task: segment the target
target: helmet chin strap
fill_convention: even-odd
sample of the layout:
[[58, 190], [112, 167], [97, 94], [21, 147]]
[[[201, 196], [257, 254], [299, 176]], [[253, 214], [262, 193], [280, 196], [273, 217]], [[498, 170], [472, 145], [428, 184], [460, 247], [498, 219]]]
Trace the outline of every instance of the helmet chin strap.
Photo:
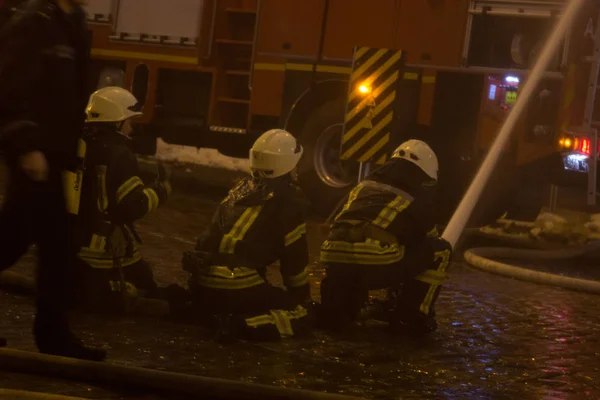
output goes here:
[[124, 125], [125, 121], [121, 121], [116, 124], [116, 132], [121, 135], [127, 139], [131, 140], [131, 137], [127, 135], [122, 132], [122, 129]]

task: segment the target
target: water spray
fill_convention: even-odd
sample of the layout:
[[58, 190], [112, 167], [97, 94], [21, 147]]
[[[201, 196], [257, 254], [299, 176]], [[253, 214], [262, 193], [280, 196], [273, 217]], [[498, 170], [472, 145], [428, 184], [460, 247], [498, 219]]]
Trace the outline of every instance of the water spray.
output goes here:
[[570, 25], [574, 22], [575, 18], [586, 2], [586, 0], [571, 0], [565, 9], [562, 15], [544, 46], [540, 55], [524, 86], [520, 95], [497, 136], [484, 161], [458, 207], [453, 215], [442, 236], [454, 247], [462, 233], [484, 188], [490, 177], [509, 139], [515, 125], [533, 94], [558, 48]]

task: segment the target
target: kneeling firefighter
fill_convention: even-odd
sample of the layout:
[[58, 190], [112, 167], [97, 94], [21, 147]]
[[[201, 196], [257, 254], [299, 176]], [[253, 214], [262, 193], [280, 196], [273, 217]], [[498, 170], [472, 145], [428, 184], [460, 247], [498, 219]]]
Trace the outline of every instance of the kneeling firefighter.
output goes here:
[[[310, 301], [310, 288], [307, 280], [308, 250], [304, 209], [307, 204], [304, 195], [293, 179], [293, 172], [304, 151], [294, 137], [286, 131], [275, 129], [266, 132], [255, 142], [250, 152], [250, 163], [253, 174], [233, 188], [221, 203], [213, 218], [210, 228], [198, 240], [195, 252], [185, 253], [183, 261], [184, 268], [191, 273], [189, 284], [192, 302], [207, 321], [215, 322], [221, 340], [232, 339], [236, 337], [259, 340], [274, 340], [296, 334], [308, 324], [306, 304]], [[283, 283], [287, 290], [273, 286], [267, 282], [267, 266], [279, 261]]]
[[80, 251], [77, 256], [81, 262], [81, 295], [84, 308], [100, 312], [124, 311], [127, 296], [136, 295], [151, 297], [157, 296], [157, 288], [150, 265], [142, 259], [138, 247], [139, 239], [133, 225], [134, 221], [140, 219], [166, 201], [171, 189], [166, 170], [160, 167], [156, 183], [146, 187], [139, 175], [137, 159], [128, 146], [132, 130], [131, 119], [141, 114], [137, 100], [131, 93], [121, 87], [106, 87], [91, 94], [87, 108], [87, 118], [84, 138], [87, 146], [86, 163], [81, 200], [79, 224]]
[[426, 143], [418, 140], [409, 140], [398, 147], [389, 161], [371, 174], [352, 190], [346, 203], [333, 222], [328, 238], [321, 246], [321, 260], [326, 269], [326, 276], [321, 285], [321, 304], [318, 308], [318, 323], [321, 327], [336, 330], [343, 330], [353, 323], [368, 298], [368, 290], [390, 289], [394, 296], [392, 309], [388, 317], [391, 327], [402, 332], [419, 334], [428, 333], [436, 329], [434, 305], [444, 279], [452, 249], [450, 245], [440, 237], [432, 220], [438, 175], [438, 163], [436, 155]]

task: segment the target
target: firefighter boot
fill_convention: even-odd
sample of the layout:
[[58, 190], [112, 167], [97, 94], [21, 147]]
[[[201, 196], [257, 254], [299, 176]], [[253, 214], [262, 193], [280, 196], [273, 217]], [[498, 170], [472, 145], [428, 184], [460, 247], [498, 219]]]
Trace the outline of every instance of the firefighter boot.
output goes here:
[[60, 313], [53, 313], [43, 310], [38, 310], [34, 323], [33, 331], [36, 344], [40, 352], [46, 354], [92, 361], [103, 361], [107, 355], [104, 350], [86, 347], [70, 330], [66, 317]]
[[3, 347], [5, 347], [7, 344], [7, 342], [5, 338], [0, 337], [0, 348]]
[[215, 334], [214, 340], [218, 343], [223, 344], [232, 344], [236, 340], [237, 336], [237, 328], [238, 322], [236, 316], [229, 314], [219, 314], [215, 316], [216, 321]]
[[421, 313], [402, 313], [397, 311], [391, 316], [390, 323], [390, 328], [394, 334], [406, 335], [418, 337], [432, 333], [437, 330], [437, 323], [433, 313], [429, 315], [425, 315]]

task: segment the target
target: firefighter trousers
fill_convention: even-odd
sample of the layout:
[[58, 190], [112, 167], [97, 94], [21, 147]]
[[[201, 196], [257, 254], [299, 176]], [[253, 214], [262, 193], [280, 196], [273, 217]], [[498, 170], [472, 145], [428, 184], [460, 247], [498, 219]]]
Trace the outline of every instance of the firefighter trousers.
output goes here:
[[307, 309], [292, 297], [288, 292], [267, 283], [263, 283], [255, 286], [238, 289], [222, 289], [206, 287], [198, 285], [190, 285], [194, 307], [201, 315], [201, 319], [212, 328], [220, 329], [219, 321], [223, 322], [224, 317], [228, 317], [228, 323], [232, 324], [236, 337], [259, 341], [278, 340], [285, 337], [295, 336], [305, 332], [310, 326]]
[[[83, 310], [99, 313], [118, 313], [123, 312], [125, 307], [121, 284], [121, 276], [118, 268], [94, 268], [79, 259], [79, 279], [78, 302]], [[123, 276], [129, 295], [150, 298], [160, 298], [158, 287], [154, 280], [152, 269], [150, 264], [143, 259], [133, 264], [122, 268]]]
[[55, 332], [68, 330], [66, 311], [72, 304], [72, 296], [74, 292], [73, 274], [75, 267], [77, 247], [72, 237], [71, 218], [67, 212], [62, 183], [61, 169], [52, 163], [49, 167], [49, 179], [44, 182], [34, 182], [28, 179], [18, 167], [9, 167], [10, 173], [5, 201], [0, 213], [0, 271], [8, 268], [17, 262], [28, 250], [31, 245], [35, 243], [37, 247], [38, 262], [37, 275], [37, 302], [36, 335], [43, 335], [49, 331]]
[[326, 264], [326, 276], [321, 283], [321, 303], [318, 318], [320, 326], [337, 330], [346, 329], [355, 321], [368, 299], [368, 290], [390, 289], [394, 296], [392, 310], [389, 316], [390, 325], [434, 323], [435, 312], [434, 306], [444, 281], [450, 255], [448, 251], [433, 252], [424, 250], [428, 247], [424, 247], [412, 254], [408, 252], [403, 260], [398, 263], [387, 265], [375, 265], [330, 263]]

